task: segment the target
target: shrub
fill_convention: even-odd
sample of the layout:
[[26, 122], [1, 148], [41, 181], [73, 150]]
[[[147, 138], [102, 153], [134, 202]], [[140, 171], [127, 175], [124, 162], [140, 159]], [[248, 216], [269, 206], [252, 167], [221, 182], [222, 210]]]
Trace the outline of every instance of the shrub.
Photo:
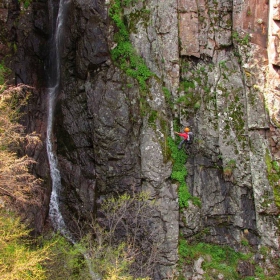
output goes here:
[[200, 200], [196, 197], [194, 197], [189, 193], [188, 188], [186, 182], [187, 171], [185, 165], [187, 158], [187, 156], [184, 150], [179, 150], [174, 140], [170, 137], [168, 139], [168, 145], [171, 151], [171, 157], [173, 161], [173, 166], [171, 176], [171, 178], [177, 181], [179, 185], [178, 189], [178, 193], [179, 205], [180, 209], [187, 208], [188, 206], [188, 200], [192, 200], [194, 204], [200, 206]]
[[29, 280], [37, 279], [35, 280], [46, 279], [45, 271], [43, 265], [48, 259], [50, 256], [50, 246], [37, 247], [31, 246], [32, 244], [28, 238], [29, 230], [21, 223], [19, 218], [16, 218], [12, 213], [2, 209], [0, 212], [0, 273], [2, 280], [15, 280], [20, 279], [24, 280], [31, 279]]
[[104, 279], [136, 279], [146, 277], [145, 279], [149, 279], [153, 274], [158, 261], [160, 247], [159, 230], [154, 219], [158, 215], [155, 203], [149, 200], [149, 196], [145, 193], [139, 193], [132, 196], [125, 194], [118, 197], [112, 197], [103, 201], [99, 214], [101, 218], [91, 224], [91, 232], [82, 240], [81, 245], [90, 257], [89, 261], [94, 271]]
[[92, 279], [89, 268], [87, 264], [87, 260], [84, 258], [80, 244], [71, 244], [67, 239], [59, 235], [55, 235], [50, 237], [46, 236], [40, 241], [44, 244], [52, 244], [51, 248], [51, 256], [48, 260], [43, 266], [46, 271], [46, 275], [47, 279], [64, 280], [77, 280], [81, 279], [86, 280], [90, 280]]
[[239, 279], [237, 271], [238, 260], [244, 260], [249, 259], [247, 255], [237, 252], [233, 249], [227, 246], [221, 246], [202, 242], [193, 244], [188, 244], [186, 240], [182, 239], [179, 242], [179, 246], [180, 262], [181, 266], [185, 263], [190, 263], [197, 259], [201, 256], [207, 261], [203, 262], [202, 267], [205, 272], [208, 278], [205, 279], [217, 279], [218, 274], [223, 274], [225, 279]]
[[[123, 4], [121, 0], [115, 0], [113, 5], [109, 8], [109, 14], [112, 19], [117, 27], [118, 31], [115, 35], [115, 40], [117, 44], [115, 48], [111, 50], [112, 59], [117, 63], [121, 70], [129, 76], [137, 80], [142, 90], [146, 90], [146, 82], [153, 74], [146, 65], [143, 59], [139, 56], [129, 40], [129, 33], [125, 24], [124, 25], [122, 7]], [[129, 5], [131, 4], [132, 0], [126, 0], [124, 4]]]

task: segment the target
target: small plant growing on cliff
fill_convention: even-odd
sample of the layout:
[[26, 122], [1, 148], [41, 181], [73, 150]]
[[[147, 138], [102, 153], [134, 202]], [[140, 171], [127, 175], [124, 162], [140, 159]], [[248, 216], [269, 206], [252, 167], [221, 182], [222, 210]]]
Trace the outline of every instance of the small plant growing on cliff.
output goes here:
[[247, 13], [246, 14], [247, 16], [251, 16], [252, 14], [251, 8], [249, 6], [247, 9]]
[[223, 170], [224, 176], [226, 180], [230, 180], [233, 174], [233, 170], [236, 166], [236, 161], [232, 159], [231, 161], [230, 159], [224, 167]]
[[138, 0], [123, 0], [123, 3], [125, 7], [128, 7], [138, 2]]
[[280, 208], [280, 168], [278, 163], [276, 160], [272, 160], [272, 159], [268, 150], [267, 149], [265, 156], [265, 160], [267, 168], [267, 177], [271, 186], [273, 187], [274, 196], [275, 198], [275, 202], [278, 208]]
[[167, 103], [167, 105], [168, 103], [170, 107], [173, 107], [172, 96], [169, 90], [165, 87], [162, 88], [165, 98], [165, 99]]
[[[146, 82], [153, 74], [146, 65], [144, 61], [136, 52], [131, 43], [129, 39], [129, 33], [126, 26], [123, 21], [122, 0], [115, 0], [113, 5], [109, 8], [109, 14], [112, 19], [116, 25], [119, 31], [115, 35], [115, 39], [117, 46], [111, 50], [112, 59], [117, 63], [121, 70], [122, 70], [129, 76], [136, 79], [139, 83], [141, 89], [144, 90], [146, 89]], [[132, 2], [127, 0], [126, 2]]]
[[238, 43], [238, 44], [243, 45], [248, 45], [250, 42], [250, 36], [251, 35], [247, 34], [243, 36], [240, 36], [238, 32], [237, 31], [233, 31], [232, 34], [232, 39]]
[[187, 171], [185, 165], [187, 158], [186, 152], [182, 150], [178, 150], [177, 145], [174, 140], [170, 137], [168, 139], [168, 145], [171, 152], [171, 157], [173, 161], [173, 166], [171, 176], [171, 178], [175, 180], [179, 183], [178, 192], [179, 205], [180, 209], [183, 209], [188, 207], [189, 205], [188, 200], [192, 200], [194, 204], [200, 206], [200, 202], [199, 198], [195, 197], [194, 197], [189, 193], [188, 188], [186, 182]]
[[205, 279], [218, 279], [218, 274], [223, 274], [224, 279], [238, 279], [237, 266], [239, 260], [245, 260], [249, 258], [244, 254], [236, 252], [235, 250], [227, 246], [220, 246], [212, 244], [202, 242], [198, 243], [188, 244], [187, 241], [181, 238], [179, 241], [179, 252], [180, 258], [179, 262], [181, 265], [193, 263], [197, 259], [201, 256], [204, 260], [202, 266], [205, 273], [209, 278]]

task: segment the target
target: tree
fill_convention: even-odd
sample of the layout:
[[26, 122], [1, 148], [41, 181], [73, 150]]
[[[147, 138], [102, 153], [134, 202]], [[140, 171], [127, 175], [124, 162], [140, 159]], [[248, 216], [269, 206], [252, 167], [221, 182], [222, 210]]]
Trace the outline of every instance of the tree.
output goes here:
[[116, 198], [112, 197], [104, 200], [98, 214], [98, 218], [96, 222], [91, 223], [91, 232], [83, 239], [82, 244], [88, 255], [94, 271], [100, 275], [105, 279], [152, 279], [158, 263], [159, 250], [162, 241], [159, 233], [158, 222], [156, 222], [158, 215], [157, 206], [154, 202], [150, 200], [147, 193], [142, 192], [132, 196], [124, 194]]
[[12, 213], [1, 209], [0, 212], [0, 274], [2, 280], [16, 280], [20, 279], [24, 280], [33, 279], [39, 280], [46, 279], [45, 275], [45, 271], [42, 266], [50, 256], [50, 246], [34, 247], [32, 249], [30, 241], [28, 237], [29, 235], [29, 230], [21, 223], [20, 219], [15, 217]]
[[22, 154], [23, 146], [35, 145], [42, 145], [39, 136], [34, 133], [28, 135], [24, 133], [24, 127], [18, 123], [18, 121], [21, 115], [21, 109], [27, 101], [31, 88], [27, 86], [22, 85], [15, 87], [10, 87], [2, 92], [0, 96], [0, 196], [2, 199], [2, 203], [6, 201], [9, 206], [14, 208], [23, 209], [28, 205], [33, 204], [40, 204], [42, 195], [41, 180], [37, 178], [30, 172], [35, 161], [31, 158], [25, 155], [19, 157], [18, 155]]

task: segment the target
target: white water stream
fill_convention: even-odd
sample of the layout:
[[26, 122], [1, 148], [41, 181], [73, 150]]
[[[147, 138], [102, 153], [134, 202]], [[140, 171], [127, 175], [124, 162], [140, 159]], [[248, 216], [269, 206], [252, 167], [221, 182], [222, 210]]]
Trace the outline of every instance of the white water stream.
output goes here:
[[[60, 0], [57, 18], [55, 26], [55, 30], [53, 30], [53, 49], [51, 52], [51, 68], [53, 73], [50, 73], [50, 86], [48, 89], [48, 110], [47, 133], [46, 142], [48, 159], [50, 168], [50, 174], [52, 182], [52, 189], [49, 208], [49, 214], [53, 227], [71, 242], [75, 247], [75, 242], [71, 235], [70, 231], [68, 230], [60, 210], [60, 205], [59, 200], [61, 188], [61, 177], [58, 165], [58, 162], [53, 143], [54, 142], [53, 131], [53, 127], [55, 103], [56, 98], [60, 89], [60, 71], [61, 59], [60, 52], [61, 40], [63, 40], [63, 28], [67, 5], [72, 0]], [[83, 254], [88, 266], [91, 277], [94, 280], [100, 280], [100, 277], [92, 270], [90, 258], [87, 252], [80, 252]], [[53, 16], [53, 4], [51, 1], [50, 6], [51, 13]]]
[[[60, 211], [59, 200], [59, 196], [61, 188], [61, 179], [60, 172], [58, 166], [58, 161], [56, 155], [54, 151], [53, 140], [53, 119], [55, 104], [55, 100], [59, 90], [60, 86], [60, 50], [59, 50], [63, 24], [64, 18], [64, 8], [67, 3], [64, 3], [68, 0], [60, 0], [58, 14], [56, 22], [56, 27], [54, 31], [53, 42], [53, 49], [51, 53], [51, 62], [52, 70], [50, 84], [53, 86], [48, 88], [48, 111], [47, 134], [46, 140], [47, 152], [50, 169], [50, 174], [52, 182], [52, 190], [50, 200], [49, 211], [49, 215], [53, 225], [56, 230], [61, 232], [65, 236], [68, 238], [70, 237], [69, 232], [67, 231], [63, 217]], [[51, 3], [51, 8], [53, 11], [53, 3]]]

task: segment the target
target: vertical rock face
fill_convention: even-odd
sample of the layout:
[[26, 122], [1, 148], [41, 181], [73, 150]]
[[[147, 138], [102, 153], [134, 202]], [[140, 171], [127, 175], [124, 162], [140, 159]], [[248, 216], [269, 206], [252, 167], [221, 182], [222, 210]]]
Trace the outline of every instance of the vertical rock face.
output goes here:
[[[245, 233], [247, 241], [254, 247], [264, 245], [278, 249], [279, 181], [279, 92], [279, 2], [265, 1], [199, 0], [137, 1], [132, 5], [123, 9], [123, 16], [134, 49], [154, 74], [147, 82], [148, 94], [143, 95], [137, 81], [125, 75], [111, 59], [110, 51], [116, 47], [114, 35], [118, 30], [108, 15], [108, 8], [114, 2], [75, 0], [70, 2], [63, 35], [61, 92], [57, 99], [55, 118], [55, 142], [62, 179], [61, 206], [66, 220], [71, 229], [73, 216], [77, 219], [87, 219], [99, 206], [100, 201], [109, 194], [147, 190], [159, 205], [158, 217], [162, 244], [158, 274], [154, 279], [168, 279], [178, 260], [177, 246], [180, 228], [183, 237], [188, 239], [207, 230], [208, 234], [203, 237], [205, 241], [229, 245], [239, 249]], [[19, 16], [20, 7], [9, 2], [9, 14], [4, 2], [1, 7], [0, 19], [5, 25], [4, 33], [14, 29], [15, 35], [8, 40], [17, 43], [14, 65], [16, 82], [34, 85], [37, 89], [25, 121], [30, 131], [37, 130], [44, 139], [45, 127], [46, 95], [48, 60], [48, 49], [50, 45], [51, 25], [47, 2], [34, 2]], [[201, 199], [201, 208], [192, 204], [179, 212], [177, 186], [170, 178], [172, 166], [167, 145], [167, 135], [173, 135], [172, 124], [174, 120], [179, 120], [182, 127], [188, 124], [195, 135], [194, 144], [186, 150], [189, 156], [186, 165], [188, 172], [187, 181], [191, 194]], [[45, 151], [41, 149], [34, 152], [38, 161], [37, 174], [47, 179], [48, 173]], [[11, 25], [14, 18], [19, 18], [19, 26]], [[8, 53], [6, 49], [1, 45], [1, 55]], [[165, 91], [170, 92], [169, 100]]]

